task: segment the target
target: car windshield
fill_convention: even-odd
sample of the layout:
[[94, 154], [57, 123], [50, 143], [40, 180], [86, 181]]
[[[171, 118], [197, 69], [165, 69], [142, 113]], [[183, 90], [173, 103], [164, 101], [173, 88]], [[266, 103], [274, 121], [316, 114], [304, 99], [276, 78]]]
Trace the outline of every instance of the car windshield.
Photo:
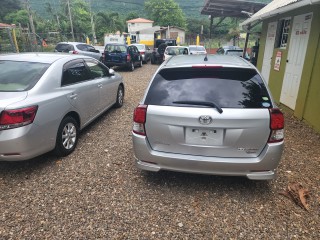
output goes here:
[[30, 62], [10, 61], [2, 60], [0, 63], [0, 92], [14, 92], [25, 91], [31, 89], [38, 81], [50, 65], [44, 63]]
[[114, 53], [125, 53], [127, 52], [127, 48], [123, 45], [106, 45], [105, 51], [107, 52]]
[[177, 106], [176, 102], [183, 101], [193, 101], [212, 102], [223, 108], [267, 108], [271, 107], [271, 100], [267, 90], [259, 74], [253, 69], [223, 68], [214, 69], [212, 68], [181, 68], [177, 69], [164, 69], [159, 72], [152, 83], [146, 97], [145, 104], [154, 105]]
[[189, 50], [192, 51], [205, 51], [205, 48], [202, 46], [195, 46], [193, 47], [189, 47]]

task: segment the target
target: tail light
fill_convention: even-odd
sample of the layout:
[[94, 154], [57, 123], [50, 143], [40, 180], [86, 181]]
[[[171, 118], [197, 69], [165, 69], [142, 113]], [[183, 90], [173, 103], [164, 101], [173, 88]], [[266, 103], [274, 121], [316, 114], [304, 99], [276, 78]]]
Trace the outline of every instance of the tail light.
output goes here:
[[79, 54], [78, 51], [74, 51], [76, 50], [72, 51], [72, 54]]
[[270, 143], [279, 142], [283, 141], [284, 137], [284, 118], [283, 114], [279, 109], [275, 108], [271, 109], [269, 109], [270, 113], [270, 125], [271, 133], [268, 142]]
[[30, 107], [12, 110], [5, 110], [1, 112], [0, 119], [0, 130], [10, 129], [25, 126], [32, 123], [34, 120], [38, 107], [39, 106], [32, 106]]
[[141, 51], [140, 54], [143, 55], [146, 53], [143, 51]]
[[134, 111], [133, 122], [134, 120], [133, 127], [133, 132], [140, 135], [145, 136], [146, 134], [145, 129], [146, 115], [147, 109], [147, 105], [139, 105]]
[[128, 54], [126, 57], [127, 62], [130, 62], [131, 60], [131, 56]]

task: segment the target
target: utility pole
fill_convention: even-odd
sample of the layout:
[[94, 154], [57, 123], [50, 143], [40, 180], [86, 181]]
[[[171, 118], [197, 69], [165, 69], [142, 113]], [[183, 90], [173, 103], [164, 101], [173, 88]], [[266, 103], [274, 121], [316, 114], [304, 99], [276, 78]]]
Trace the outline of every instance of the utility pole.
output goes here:
[[91, 4], [91, 0], [90, 0], [89, 5], [90, 3], [90, 8], [91, 22], [92, 29], [93, 39], [94, 44], [97, 44], [97, 40], [95, 31], [95, 27], [93, 19], [93, 16]]
[[70, 4], [70, 0], [67, 0], [67, 4], [68, 8], [69, 16], [70, 21], [71, 31], [73, 41], [75, 41], [74, 33], [73, 29], [73, 25], [71, 13]]
[[[32, 41], [31, 45], [32, 47], [34, 43], [36, 47], [37, 46], [37, 42], [35, 28], [32, 13], [31, 15], [30, 3], [29, 5], [29, 0], [25, 0], [26, 4], [26, 8], [28, 13], [29, 19], [32, 35]], [[37, 49], [37, 47], [34, 48]], [[33, 50], [33, 47], [32, 48]]]

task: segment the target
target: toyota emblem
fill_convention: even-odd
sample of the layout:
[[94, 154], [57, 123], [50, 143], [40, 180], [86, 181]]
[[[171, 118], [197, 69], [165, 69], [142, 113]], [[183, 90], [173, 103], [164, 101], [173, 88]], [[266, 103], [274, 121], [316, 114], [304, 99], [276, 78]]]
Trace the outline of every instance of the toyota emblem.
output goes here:
[[199, 117], [199, 122], [204, 125], [207, 125], [211, 123], [212, 122], [212, 118], [211, 117], [207, 115], [204, 115]]

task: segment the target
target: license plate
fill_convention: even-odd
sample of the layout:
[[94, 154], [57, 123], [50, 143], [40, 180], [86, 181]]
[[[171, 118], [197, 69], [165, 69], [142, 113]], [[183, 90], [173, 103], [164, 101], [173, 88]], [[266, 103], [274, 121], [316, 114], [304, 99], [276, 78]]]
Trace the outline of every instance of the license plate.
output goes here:
[[190, 127], [186, 128], [186, 142], [187, 144], [204, 145], [214, 146], [223, 144], [223, 130], [221, 129], [214, 129], [200, 128], [194, 127], [196, 128], [188, 128]]

